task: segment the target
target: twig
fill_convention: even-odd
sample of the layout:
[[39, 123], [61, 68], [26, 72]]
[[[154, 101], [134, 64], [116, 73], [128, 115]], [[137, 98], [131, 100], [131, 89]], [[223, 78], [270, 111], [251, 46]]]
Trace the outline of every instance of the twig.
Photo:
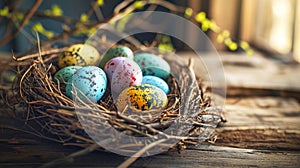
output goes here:
[[[135, 8], [134, 4], [129, 4], [134, 1], [130, 0], [128, 0], [121, 3], [116, 7], [115, 8], [114, 14], [108, 18], [103, 20], [96, 23], [92, 23], [87, 25], [86, 26], [87, 29], [100, 26], [102, 24], [106, 23], [113, 22], [119, 19], [136, 10], [136, 6]], [[177, 6], [169, 2], [167, 2], [162, 0], [148, 1], [150, 0], [146, 1], [141, 1], [145, 4], [143, 5], [150, 4], [159, 5], [167, 8], [175, 12], [184, 12], [185, 10], [185, 8], [183, 7]], [[80, 26], [75, 28], [64, 32], [63, 33], [53, 37], [47, 41], [44, 42], [43, 45], [46, 45], [51, 43], [60, 39], [63, 39], [80, 32], [81, 30]]]
[[[11, 15], [16, 15], [17, 11], [16, 12], [17, 8], [16, 10], [17, 6], [19, 6], [22, 2], [24, 0], [16, 0], [18, 1], [14, 1], [11, 5]], [[11, 20], [8, 25], [6, 29], [6, 33], [5, 31], [4, 35], [7, 35], [12, 33], [14, 29], [12, 28], [16, 25], [18, 24], [16, 23], [12, 20]], [[0, 17], [0, 18], [4, 18], [5, 17]], [[3, 24], [1, 23], [0, 23], [1, 25]], [[24, 11], [23, 13], [25, 13]]]
[[[42, 18], [47, 18], [55, 20], [61, 22], [70, 24], [74, 24], [79, 23], [84, 25], [89, 24], [91, 23], [89, 22], [84, 22], [79, 19], [75, 18], [72, 18], [64, 16], [59, 16], [51, 14], [46, 13], [46, 12], [41, 11], [37, 11], [35, 12], [33, 17]], [[15, 9], [15, 12], [24, 13], [28, 12], [28, 10], [24, 9]]]
[[[35, 131], [36, 132], [32, 132], [35, 130], [32, 131], [26, 130], [23, 128], [16, 128], [12, 126], [6, 125], [0, 125], [0, 128], [3, 129], [8, 129], [16, 131], [18, 131], [29, 134], [30, 135], [31, 135], [41, 138], [48, 140], [54, 141], [55, 142], [59, 142], [57, 139], [44, 136], [41, 134]], [[32, 127], [31, 129], [33, 129]]]
[[0, 84], [0, 90], [7, 90], [11, 89], [11, 86], [7, 86], [3, 85]]
[[[68, 30], [62, 33], [51, 38], [43, 43], [43, 46], [50, 44], [55, 41], [62, 39], [68, 38], [69, 36], [80, 32], [81, 31], [81, 27], [76, 27], [76, 28]], [[107, 19], [105, 19], [96, 23], [93, 23], [86, 26], [87, 29], [95, 27], [97, 27], [102, 24], [107, 23], [115, 16], [112, 16]]]
[[27, 104], [29, 102], [24, 98], [22, 90], [22, 83], [24, 79], [26, 76], [34, 66], [36, 66], [35, 62], [34, 64], [31, 65], [22, 76], [20, 80], [19, 86], [19, 90], [20, 96]]
[[0, 42], [0, 46], [1, 46], [12, 40], [20, 31], [23, 27], [30, 19], [36, 11], [41, 4], [43, 0], [36, 0], [35, 4], [33, 5], [27, 14], [24, 18], [19, 26], [13, 33], [8, 35], [1, 40]]
[[146, 146], [139, 151], [133, 155], [128, 159], [118, 166], [118, 168], [126, 168], [132, 164], [134, 162], [141, 156], [146, 152], [153, 147], [158, 145], [166, 141], [167, 140], [169, 139], [162, 139], [158, 141], [156, 141]]
[[95, 14], [98, 20], [103, 20], [104, 18], [103, 14], [101, 10], [101, 7], [100, 9], [96, 3], [95, 1], [93, 5], [92, 3], [92, 7]]
[[176, 12], [184, 13], [182, 12], [184, 12], [186, 8], [184, 7], [178, 6], [164, 0], [147, 0], [146, 3], [149, 4], [159, 5], [165, 7], [170, 10]]
[[92, 144], [92, 145], [84, 149], [77, 152], [71, 154], [61, 159], [58, 159], [45, 164], [40, 167], [40, 168], [44, 168], [53, 167], [62, 163], [66, 162], [70, 162], [76, 157], [84, 155], [94, 151], [98, 149], [99, 147], [100, 149], [99, 145], [96, 144]]
[[124, 1], [117, 5], [114, 9], [114, 13], [116, 14], [120, 13], [120, 11], [130, 4], [130, 3], [134, 1], [132, 0], [124, 0]]

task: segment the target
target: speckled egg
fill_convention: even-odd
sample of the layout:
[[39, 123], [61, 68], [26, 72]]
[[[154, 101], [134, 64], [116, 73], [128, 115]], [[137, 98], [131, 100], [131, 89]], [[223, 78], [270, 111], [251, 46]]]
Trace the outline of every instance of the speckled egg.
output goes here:
[[72, 92], [77, 95], [78, 98], [85, 102], [96, 102], [101, 99], [101, 98], [104, 94], [107, 86], [107, 79], [105, 73], [101, 68], [94, 66], [85, 66], [80, 69], [76, 72], [74, 74], [68, 81], [68, 83], [66, 86], [66, 95], [71, 98], [74, 98]]
[[117, 107], [119, 111], [121, 111], [125, 109], [127, 105], [135, 107], [137, 109], [141, 110], [162, 109], [166, 107], [168, 102], [168, 99], [166, 94], [162, 90], [155, 86], [147, 84], [140, 84], [142, 85], [137, 85], [131, 86], [123, 91], [122, 91], [117, 100]]
[[132, 59], [133, 59], [133, 55], [134, 55], [131, 49], [125, 46], [117, 46], [117, 47], [109, 49], [103, 56], [100, 61], [99, 67], [102, 68], [104, 68], [105, 64], [110, 60], [113, 58], [118, 57], [126, 57]]
[[170, 75], [170, 67], [168, 63], [162, 58], [150, 53], [139, 53], [134, 55], [134, 60], [140, 67], [142, 69], [143, 75], [149, 75], [156, 76], [160, 78], [165, 79]]
[[98, 65], [100, 60], [100, 55], [96, 48], [93, 47], [93, 46], [86, 44], [76, 44], [71, 46], [59, 57], [58, 62], [58, 66], [61, 68], [69, 66], [76, 66], [74, 65], [81, 66], [94, 65]]
[[123, 90], [128, 87], [132, 85], [134, 85], [141, 84], [142, 80], [142, 72], [140, 68], [137, 63], [136, 63], [131, 59], [124, 57], [118, 57], [111, 59], [105, 66], [104, 71], [105, 71], [110, 82], [111, 90], [112, 94], [117, 95]]
[[75, 72], [81, 68], [83, 67], [79, 66], [69, 66], [67, 67], [66, 67], [62, 69], [61, 69], [55, 73], [54, 78], [54, 80], [57, 84], [59, 80], [60, 83], [67, 83], [69, 79]]
[[150, 75], [148, 76], [143, 76], [142, 83], [143, 84], [149, 84], [157, 87], [161, 89], [167, 94], [169, 93], [169, 87], [167, 83], [162, 79], [161, 78], [154, 76], [150, 76]]

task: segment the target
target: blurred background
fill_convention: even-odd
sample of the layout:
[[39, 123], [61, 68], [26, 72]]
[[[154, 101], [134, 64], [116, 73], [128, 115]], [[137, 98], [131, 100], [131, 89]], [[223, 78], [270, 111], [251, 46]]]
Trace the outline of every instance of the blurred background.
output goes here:
[[[170, 3], [190, 9], [194, 12], [204, 11], [207, 18], [215, 22], [218, 26], [224, 30], [228, 30], [233, 41], [246, 41], [256, 50], [281, 60], [296, 61], [300, 62], [300, 3], [296, 0], [200, 0], [169, 0]], [[16, 53], [25, 52], [34, 46], [36, 41], [36, 36], [35, 31], [40, 32], [42, 40], [46, 40], [67, 30], [74, 28], [79, 25], [73, 24], [77, 21], [100, 21], [113, 15], [114, 8], [123, 1], [119, 0], [99, 0], [67, 0], [63, 1], [57, 0], [43, 0], [36, 12], [31, 18], [29, 22], [24, 25], [14, 38], [5, 43], [0, 44], [0, 52], [9, 52], [13, 51]], [[23, 17], [32, 7], [36, 1], [32, 0], [2, 0], [0, 3], [0, 43], [7, 36], [14, 33], [20, 25]], [[223, 43], [218, 42], [218, 33], [208, 29], [206, 32], [209, 37], [218, 51], [232, 51]], [[87, 38], [88, 34], [78, 34], [68, 39], [74, 42], [79, 42], [83, 41]], [[177, 50], [188, 50], [188, 48], [176, 40], [172, 39], [173, 44]], [[136, 37], [143, 41], [148, 41], [154, 38], [153, 34]], [[159, 6], [151, 10], [167, 11], [171, 11], [167, 8]], [[94, 4], [98, 4], [98, 8], [91, 11], [97, 14], [89, 15]], [[200, 26], [201, 25], [195, 18], [190, 18], [194, 23]], [[137, 10], [150, 10], [147, 5]], [[240, 52], [240, 49], [234, 49], [235, 52]], [[178, 12], [176, 13], [183, 16], [183, 13]], [[191, 34], [191, 40], [195, 40]]]
[[[208, 146], [200, 147], [201, 145], [187, 149], [181, 154], [166, 154], [149, 158], [142, 158], [135, 167], [195, 167], [194, 165], [206, 167], [254, 167], [295, 167], [299, 166], [300, 146], [300, 36], [300, 0], [294, 0], [0, 0], [0, 130], [0, 167], [15, 166], [35, 167], [39, 166], [48, 167], [54, 161], [64, 161], [68, 162], [64, 167], [74, 167], [83, 166], [88, 167], [111, 166], [115, 167], [126, 159], [106, 152], [100, 155], [97, 151], [78, 158], [85, 151], [90, 152], [88, 147], [83, 150], [71, 149], [72, 143], [60, 145], [39, 137], [38, 131], [31, 132], [33, 128], [22, 120], [15, 120], [19, 117], [28, 117], [28, 112], [18, 115], [18, 111], [23, 112], [22, 104], [16, 106], [8, 100], [7, 91], [14, 91], [11, 84], [16, 84], [18, 65], [24, 63], [12, 61], [12, 52], [17, 56], [37, 57], [37, 33], [43, 47], [42, 52], [46, 53], [47, 49], [68, 46], [75, 43], [84, 43], [96, 29], [95, 26], [105, 22], [123, 12], [143, 11], [150, 10], [170, 12], [186, 18], [202, 29], [219, 53], [212, 52], [209, 41], [198, 38], [192, 30], [191, 26], [175, 23], [180, 32], [186, 32], [187, 40], [197, 45], [199, 49], [210, 52], [195, 55], [191, 48], [176, 38], [154, 33], [135, 34], [133, 38], [146, 45], [151, 45], [154, 41], [160, 48], [171, 50], [175, 49], [183, 59], [178, 60], [194, 62], [195, 75], [200, 76], [199, 83], [203, 84], [203, 89], [212, 99], [213, 107], [225, 102], [224, 112], [226, 123], [220, 125]], [[130, 18], [120, 14], [121, 18], [114, 26], [119, 30], [124, 30]], [[161, 18], [161, 22], [165, 23], [169, 21]], [[52, 65], [50, 70], [55, 69]]]

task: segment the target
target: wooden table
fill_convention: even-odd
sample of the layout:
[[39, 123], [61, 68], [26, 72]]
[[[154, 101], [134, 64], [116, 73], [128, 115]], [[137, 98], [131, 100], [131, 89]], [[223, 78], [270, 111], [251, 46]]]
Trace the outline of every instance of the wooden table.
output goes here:
[[[216, 141], [213, 143], [206, 143], [196, 146], [190, 146], [185, 150], [180, 153], [173, 151], [153, 156], [138, 159], [130, 167], [189, 167], [193, 168], [198, 167], [300, 167], [300, 89], [299, 78], [300, 70], [299, 65], [279, 65], [271, 61], [259, 57], [252, 59], [245, 58], [238, 55], [232, 56], [230, 55], [223, 59], [228, 86], [225, 113], [227, 121], [216, 129]], [[82, 150], [82, 148], [71, 146], [67, 146], [32, 135], [20, 130], [12, 129], [14, 126], [26, 131], [26, 126], [23, 121], [18, 121], [5, 114], [9, 109], [1, 104], [0, 113], [0, 167], [40, 167], [54, 160], [63, 158]], [[129, 158], [108, 152], [99, 151], [95, 151], [88, 154], [62, 161], [54, 167], [116, 167]], [[258, 61], [259, 64], [255, 66], [247, 66], [246, 64], [253, 64], [253, 60]], [[241, 76], [241, 71], [245, 71], [244, 74], [249, 73], [249, 81], [245, 76]], [[275, 83], [269, 80], [279, 76], [281, 79], [276, 78]], [[265, 67], [261, 61], [265, 61]], [[259, 72], [266, 72], [260, 75]], [[252, 74], [257, 72], [257, 76]]]

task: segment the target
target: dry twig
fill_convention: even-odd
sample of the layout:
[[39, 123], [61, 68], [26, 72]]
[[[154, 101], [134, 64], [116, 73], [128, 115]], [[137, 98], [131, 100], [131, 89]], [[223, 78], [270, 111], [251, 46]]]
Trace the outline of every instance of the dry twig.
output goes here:
[[0, 46], [1, 46], [12, 40], [21, 30], [26, 23], [28, 23], [28, 22], [30, 19], [34, 14], [38, 8], [41, 4], [43, 0], [36, 0], [35, 4], [34, 4], [26, 15], [21, 22], [17, 29], [11, 34], [9, 34], [3, 38], [0, 42]]

